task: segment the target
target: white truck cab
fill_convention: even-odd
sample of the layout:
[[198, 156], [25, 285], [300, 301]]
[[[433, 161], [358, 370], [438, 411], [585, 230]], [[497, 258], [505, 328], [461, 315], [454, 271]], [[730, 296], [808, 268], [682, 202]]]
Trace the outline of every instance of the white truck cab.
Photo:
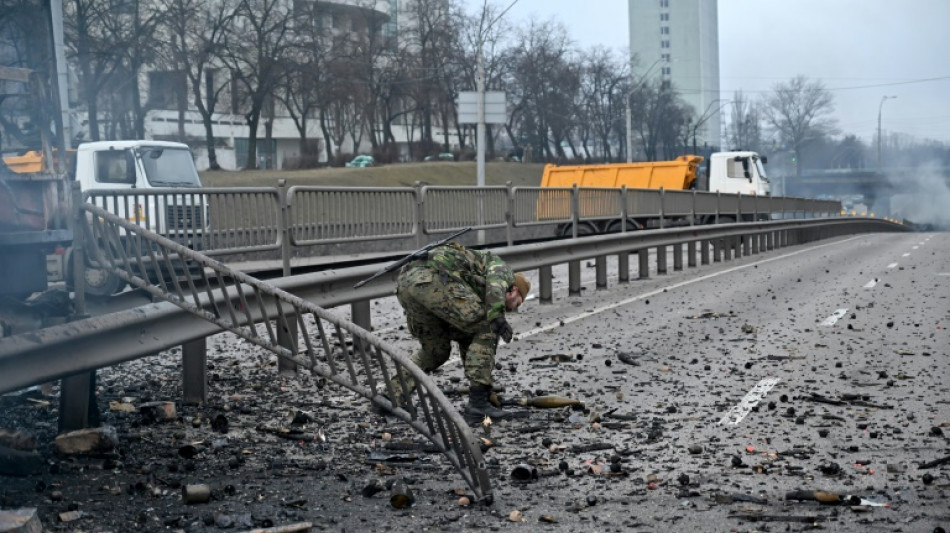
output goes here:
[[76, 159], [76, 178], [80, 183], [82, 190], [136, 188], [140, 189], [185, 187], [190, 188], [200, 188], [201, 184], [191, 153], [187, 145], [179, 143], [159, 141], [128, 140], [124, 141], [104, 141], [84, 143], [77, 148]]
[[748, 151], [730, 151], [712, 153], [709, 160], [708, 191], [713, 192], [766, 196], [771, 193], [771, 187], [765, 169], [766, 158], [754, 152]]
[[[180, 244], [195, 248], [200, 245], [201, 237], [208, 224], [208, 207], [198, 190], [201, 184], [191, 151], [187, 145], [173, 142], [138, 140], [89, 142], [81, 144], [76, 149], [75, 176], [87, 201], [99, 206], [129, 221], [174, 240]], [[108, 271], [90, 266], [85, 269], [85, 293], [95, 296], [108, 296], [122, 289], [126, 283]], [[50, 280], [64, 279], [70, 283], [72, 250], [68, 250], [63, 254], [47, 256], [47, 273]]]

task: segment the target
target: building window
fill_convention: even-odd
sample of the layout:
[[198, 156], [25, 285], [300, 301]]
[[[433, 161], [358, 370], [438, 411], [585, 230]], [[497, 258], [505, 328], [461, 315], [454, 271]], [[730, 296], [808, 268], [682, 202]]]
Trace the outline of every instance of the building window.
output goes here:
[[661, 48], [667, 49], [670, 48], [670, 41], [668, 40], [662, 40], [661, 43]]
[[663, 8], [669, 8], [669, 0], [660, 0], [660, 7]]
[[661, 54], [661, 57], [662, 61], [667, 62], [667, 63], [671, 61], [671, 57], [670, 54], [664, 53], [665, 54]]
[[669, 21], [669, 13], [662, 13], [661, 12], [660, 17], [661, 22], [665, 22]]
[[671, 74], [671, 68], [669, 67], [663, 67], [662, 70], [662, 75], [666, 76], [670, 76]]
[[661, 34], [665, 35], [669, 35], [669, 27], [665, 26], [664, 26], [660, 28], [661, 30]]

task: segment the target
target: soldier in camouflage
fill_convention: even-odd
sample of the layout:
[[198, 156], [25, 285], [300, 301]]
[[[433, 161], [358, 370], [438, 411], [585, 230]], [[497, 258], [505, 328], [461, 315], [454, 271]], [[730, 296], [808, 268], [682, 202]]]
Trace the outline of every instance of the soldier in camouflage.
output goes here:
[[510, 343], [514, 332], [504, 316], [507, 311], [514, 311], [522, 304], [530, 289], [530, 282], [520, 273], [515, 274], [503, 260], [490, 252], [466, 249], [455, 242], [430, 250], [428, 257], [409, 263], [401, 269], [397, 283], [397, 298], [406, 313], [409, 332], [421, 342], [421, 349], [411, 358], [424, 372], [433, 372], [450, 358], [452, 340], [458, 344], [466, 377], [470, 383], [469, 404], [464, 412], [469, 423], [476, 423], [485, 417], [504, 418], [504, 412], [491, 405], [489, 398], [492, 388], [492, 371], [499, 337]]

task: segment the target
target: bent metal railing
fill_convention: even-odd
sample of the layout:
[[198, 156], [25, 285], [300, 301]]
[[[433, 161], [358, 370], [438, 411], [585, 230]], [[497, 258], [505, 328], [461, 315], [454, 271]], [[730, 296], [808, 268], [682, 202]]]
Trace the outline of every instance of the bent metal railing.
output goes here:
[[[478, 442], [464, 420], [432, 380], [403, 354], [396, 351], [370, 332], [314, 304], [245, 274], [231, 269], [222, 263], [139, 226], [92, 204], [83, 204], [86, 217], [80, 217], [83, 242], [91, 264], [107, 269], [130, 284], [237, 335], [246, 340], [348, 389], [392, 413], [434, 444], [462, 476], [480, 500], [492, 501], [491, 486]], [[413, 392], [395, 394], [393, 383], [399, 383], [401, 391], [410, 391], [409, 378], [417, 383]]]

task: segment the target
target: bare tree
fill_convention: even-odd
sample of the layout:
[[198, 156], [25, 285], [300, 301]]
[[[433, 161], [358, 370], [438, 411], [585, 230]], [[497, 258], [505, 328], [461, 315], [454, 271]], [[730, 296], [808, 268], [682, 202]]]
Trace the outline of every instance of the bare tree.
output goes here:
[[120, 59], [117, 54], [116, 44], [107, 30], [109, 18], [117, 15], [111, 9], [108, 0], [72, 0], [64, 3], [64, 32], [70, 58], [76, 63], [81, 97], [86, 105], [89, 135], [91, 140], [98, 141], [101, 137], [99, 118], [100, 100], [100, 92], [113, 81], [113, 76], [120, 64]]
[[560, 142], [564, 139], [569, 125], [574, 119], [572, 115], [575, 92], [580, 90], [577, 70], [569, 63], [569, 54], [573, 51], [564, 25], [550, 21], [543, 23], [532, 22], [528, 28], [519, 32], [511, 53], [510, 81], [507, 90], [519, 115], [517, 126], [527, 142], [534, 146], [532, 150], [550, 159], [566, 157]]
[[763, 147], [762, 129], [759, 105], [754, 101], [748, 100], [740, 90], [733, 95], [732, 105], [726, 138], [732, 149], [741, 149], [755, 151], [761, 151]]
[[[248, 142], [247, 155], [244, 168], [257, 169], [257, 136], [262, 114], [268, 106], [273, 106], [274, 91], [280, 80], [290, 50], [294, 43], [291, 34], [293, 14], [292, 6], [282, 0], [240, 0], [235, 13], [236, 31], [226, 34], [222, 58], [230, 69], [233, 79], [240, 85], [248, 130]], [[265, 134], [269, 138], [272, 119], [268, 113]], [[268, 154], [272, 156], [272, 146], [267, 146]]]
[[766, 96], [763, 111], [766, 119], [777, 135], [781, 143], [793, 151], [796, 157], [796, 175], [802, 176], [802, 154], [810, 143], [836, 132], [836, 121], [829, 116], [834, 110], [833, 97], [820, 81], [810, 80], [800, 74], [786, 83], [779, 83], [773, 88], [772, 93]]
[[[627, 93], [628, 63], [625, 59], [619, 59], [610, 50], [600, 47], [594, 47], [584, 54], [581, 60], [581, 103], [582, 109], [580, 133], [582, 145], [587, 160], [591, 160], [593, 156], [590, 151], [588, 133], [596, 140], [601, 149], [604, 160], [609, 161], [614, 158], [612, 143], [620, 140], [617, 135], [619, 119], [624, 115], [624, 97]], [[617, 154], [620, 154], [619, 144]]]
[[[193, 105], [202, 118], [209, 166], [213, 170], [220, 169], [216, 153], [216, 143], [213, 130], [213, 117], [222, 94], [230, 85], [219, 80], [217, 65], [227, 36], [231, 29], [235, 13], [235, 4], [228, 0], [217, 0], [210, 4], [203, 0], [160, 0], [164, 12], [162, 30], [166, 37], [162, 42], [160, 48], [167, 69], [182, 72], [187, 79]], [[185, 107], [179, 106], [179, 132], [184, 135]]]

